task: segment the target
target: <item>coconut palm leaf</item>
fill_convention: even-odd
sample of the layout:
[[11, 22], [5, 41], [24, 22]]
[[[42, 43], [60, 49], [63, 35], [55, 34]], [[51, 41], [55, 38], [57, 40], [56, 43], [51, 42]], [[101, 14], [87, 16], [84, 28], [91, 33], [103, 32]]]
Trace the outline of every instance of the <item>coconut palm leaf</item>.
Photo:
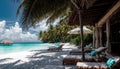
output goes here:
[[64, 15], [64, 11], [66, 11], [70, 4], [70, 1], [68, 0], [51, 0], [53, 1], [49, 0], [23, 0], [23, 1], [19, 7], [17, 13], [18, 14], [19, 14], [21, 9], [23, 9], [22, 16], [21, 15], [21, 20], [20, 20], [22, 24], [24, 27], [24, 28], [28, 28], [35, 25], [36, 23], [44, 19], [48, 18], [48, 22], [53, 22], [55, 19], [60, 17]]
[[48, 19], [48, 21], [46, 22], [50, 23], [54, 21], [55, 19], [65, 16], [66, 12], [67, 10], [68, 12], [68, 8], [73, 8], [72, 3], [78, 7], [84, 7], [82, 8], [87, 7], [93, 6], [91, 5], [97, 0], [70, 0], [72, 1], [68, 0], [51, 0], [53, 1], [49, 0], [22, 0], [22, 2], [19, 7], [17, 13], [17, 15], [20, 14], [20, 10], [24, 10], [22, 12], [21, 20], [20, 18], [20, 23], [22, 23], [23, 28], [28, 28], [35, 25], [35, 24], [44, 19]]

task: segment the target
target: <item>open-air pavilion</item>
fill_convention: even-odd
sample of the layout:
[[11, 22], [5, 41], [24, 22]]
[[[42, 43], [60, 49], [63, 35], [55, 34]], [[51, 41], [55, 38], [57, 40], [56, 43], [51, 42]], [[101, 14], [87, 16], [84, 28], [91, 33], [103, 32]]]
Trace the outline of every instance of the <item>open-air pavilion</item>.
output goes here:
[[[75, 2], [73, 2], [76, 8], [72, 11], [70, 18], [69, 16], [69, 20], [68, 24], [71, 25], [80, 25], [80, 28], [83, 28], [83, 25], [88, 25], [93, 26], [93, 31], [94, 29], [93, 36], [93, 45], [96, 49], [97, 48], [101, 46], [106, 46], [108, 47], [108, 51], [109, 53], [113, 53], [119, 55], [120, 55], [120, 51], [119, 53], [120, 47], [120, 22], [119, 17], [120, 19], [120, 0], [91, 0], [91, 2], [88, 2], [92, 4], [90, 7], [88, 7], [85, 5], [83, 5], [83, 7], [87, 7], [88, 8], [83, 8], [79, 7], [80, 3], [79, 5], [79, 0], [72, 0]], [[82, 31], [81, 31], [82, 33], [84, 32]], [[82, 43], [81, 46], [83, 45]]]

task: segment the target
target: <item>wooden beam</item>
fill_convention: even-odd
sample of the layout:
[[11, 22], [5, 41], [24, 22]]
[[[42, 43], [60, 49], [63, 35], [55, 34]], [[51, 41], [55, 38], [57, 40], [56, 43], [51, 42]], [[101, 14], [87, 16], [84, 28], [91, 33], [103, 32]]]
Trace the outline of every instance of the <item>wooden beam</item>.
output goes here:
[[97, 23], [100, 28], [106, 21], [108, 19], [114, 14], [114, 12], [120, 8], [120, 0], [108, 11], [109, 12], [105, 14], [107, 15], [103, 16], [103, 19], [102, 17], [98, 23]]

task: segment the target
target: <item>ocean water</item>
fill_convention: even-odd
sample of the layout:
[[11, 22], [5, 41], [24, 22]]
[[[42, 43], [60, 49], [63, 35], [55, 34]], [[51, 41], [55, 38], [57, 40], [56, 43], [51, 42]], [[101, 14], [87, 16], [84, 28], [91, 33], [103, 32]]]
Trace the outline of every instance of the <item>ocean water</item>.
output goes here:
[[4, 54], [8, 53], [19, 52], [24, 51], [37, 50], [48, 49], [48, 47], [53, 46], [55, 46], [55, 44], [44, 43], [30, 42], [27, 42], [23, 43], [19, 43], [9, 44], [11, 45], [0, 44], [0, 54]]

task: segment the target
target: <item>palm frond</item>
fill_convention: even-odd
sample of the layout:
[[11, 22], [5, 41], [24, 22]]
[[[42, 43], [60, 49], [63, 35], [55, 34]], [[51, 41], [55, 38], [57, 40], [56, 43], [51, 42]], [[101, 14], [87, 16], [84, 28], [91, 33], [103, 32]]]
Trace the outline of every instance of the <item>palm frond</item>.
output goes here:
[[49, 18], [48, 19], [47, 23], [51, 23], [52, 22], [58, 18], [59, 18], [65, 15], [65, 13], [69, 7], [70, 8], [74, 8], [70, 6], [72, 5], [72, 1], [73, 2], [76, 6], [84, 8], [87, 8], [93, 5], [96, 0], [71, 0], [71, 1], [69, 0], [51, 0], [53, 1], [49, 0], [23, 0], [23, 1], [19, 7], [17, 13], [17, 15], [20, 14], [20, 10], [22, 9], [23, 10], [22, 15], [20, 21], [20, 23], [22, 23], [23, 28], [28, 28], [35, 25], [35, 24], [44, 19], [45, 19]]
[[51, 15], [47, 21], [47, 23], [52, 23], [58, 18], [60, 18], [67, 15], [69, 9], [67, 5], [62, 5], [64, 6], [59, 7], [59, 9], [55, 10], [53, 14]]
[[[38, 22], [49, 17], [50, 17], [51, 21], [49, 22], [53, 21], [61, 15], [62, 15], [62, 13], [59, 8], [60, 8], [64, 11], [68, 6], [70, 2], [69, 0], [51, 0], [53, 1], [49, 0], [24, 0], [24, 2], [22, 2], [18, 9], [18, 10], [17, 14], [21, 13], [19, 12], [21, 8], [23, 8], [23, 12], [21, 18], [21, 20], [20, 20], [24, 28], [28, 28], [32, 26]], [[66, 8], [61, 8], [64, 7]], [[52, 16], [54, 17], [51, 17]]]

